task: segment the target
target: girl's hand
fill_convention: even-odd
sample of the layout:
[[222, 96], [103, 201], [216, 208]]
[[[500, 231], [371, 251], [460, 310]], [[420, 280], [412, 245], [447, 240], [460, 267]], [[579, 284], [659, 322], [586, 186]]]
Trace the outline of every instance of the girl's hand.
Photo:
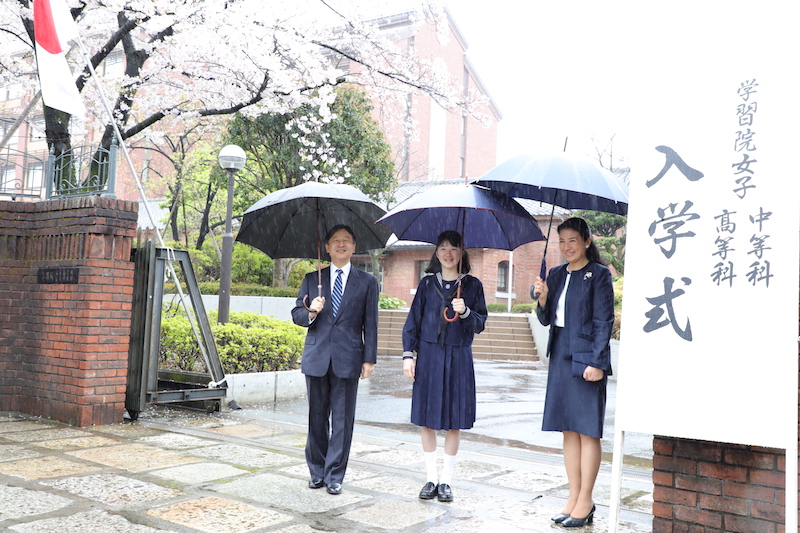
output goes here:
[[415, 360], [412, 358], [407, 358], [403, 360], [403, 371], [404, 375], [413, 381], [415, 381]]
[[460, 315], [466, 312], [466, 305], [463, 298], [454, 298], [452, 301], [452, 305], [454, 310]]

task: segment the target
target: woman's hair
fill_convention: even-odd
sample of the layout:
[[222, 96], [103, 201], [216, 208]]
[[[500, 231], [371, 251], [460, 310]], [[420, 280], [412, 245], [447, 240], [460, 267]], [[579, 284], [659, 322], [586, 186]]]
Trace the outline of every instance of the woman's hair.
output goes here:
[[570, 229], [579, 233], [584, 242], [591, 239], [591, 243], [586, 250], [587, 259], [591, 262], [595, 262], [603, 265], [607, 264], [601, 258], [599, 250], [592, 236], [591, 231], [587, 223], [584, 219], [576, 217], [572, 217], [560, 224], [557, 229], [558, 233], [565, 229]]
[[[438, 236], [436, 244], [437, 249], [444, 241], [448, 242], [453, 246], [458, 247], [462, 249], [461, 266], [461, 274], [465, 274], [469, 273], [471, 269], [468, 255], [466, 250], [462, 246], [462, 239], [460, 234], [455, 231], [449, 230], [443, 232]], [[428, 266], [425, 271], [427, 273], [438, 273], [442, 271], [442, 267], [435, 250]]]

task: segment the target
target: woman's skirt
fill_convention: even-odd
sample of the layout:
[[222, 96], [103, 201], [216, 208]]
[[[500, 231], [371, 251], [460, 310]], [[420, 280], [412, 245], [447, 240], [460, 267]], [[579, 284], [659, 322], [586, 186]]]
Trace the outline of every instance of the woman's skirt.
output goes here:
[[552, 341], [542, 427], [542, 431], [570, 431], [597, 438], [602, 438], [605, 412], [607, 375], [595, 383], [572, 375], [572, 359], [568, 349], [569, 329], [551, 326]]
[[412, 395], [411, 422], [416, 425], [436, 430], [450, 430], [471, 429], [476, 419], [476, 398], [474, 369], [471, 347], [441, 346], [421, 341], [416, 362], [416, 371]]

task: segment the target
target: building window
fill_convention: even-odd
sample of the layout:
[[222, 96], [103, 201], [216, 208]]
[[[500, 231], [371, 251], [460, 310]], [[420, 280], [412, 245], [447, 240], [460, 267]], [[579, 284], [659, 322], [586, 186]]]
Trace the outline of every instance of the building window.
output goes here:
[[122, 78], [124, 74], [124, 60], [122, 51], [118, 50], [115, 50], [109, 53], [103, 62], [103, 73], [106, 78]]
[[33, 163], [28, 166], [27, 172], [26, 185], [27, 189], [39, 189], [42, 187], [43, 177], [43, 163]]
[[46, 125], [45, 124], [45, 120], [43, 116], [37, 116], [29, 122], [29, 137], [31, 142], [41, 141], [46, 139], [45, 132]]
[[[7, 118], [3, 117], [5, 118], [0, 118], [0, 139], [1, 141], [12, 128], [15, 122], [14, 118]], [[10, 147], [18, 145], [18, 136], [16, 133], [9, 138], [6, 146]]]
[[498, 263], [497, 274], [497, 292], [502, 292], [504, 293], [509, 292], [509, 261], [502, 261]]
[[427, 275], [426, 270], [430, 264], [430, 260], [424, 260], [422, 261], [417, 261], [417, 282], [421, 281], [421, 279]]

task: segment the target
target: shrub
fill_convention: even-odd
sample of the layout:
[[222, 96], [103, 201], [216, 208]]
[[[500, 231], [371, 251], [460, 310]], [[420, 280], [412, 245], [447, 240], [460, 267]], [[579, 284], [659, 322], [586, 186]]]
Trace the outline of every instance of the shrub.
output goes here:
[[536, 304], [530, 303], [521, 303], [513, 305], [511, 312], [514, 313], [530, 313], [534, 311], [534, 305]]
[[[249, 312], [231, 312], [229, 322], [225, 324], [217, 324], [217, 311], [211, 311], [208, 316], [222, 365], [225, 373], [259, 372], [294, 369], [298, 367], [304, 346], [305, 329], [288, 322]], [[203, 359], [188, 320], [177, 308], [166, 308], [162, 322], [160, 356], [162, 366], [188, 371], [196, 371]]]
[[379, 300], [378, 305], [380, 309], [399, 309], [404, 307], [407, 305], [405, 301], [390, 296], [385, 294], [379, 294]]
[[488, 312], [506, 312], [508, 308], [506, 303], [489, 303], [491, 304], [487, 304], [487, 308]]
[[622, 313], [621, 315], [624, 278], [621, 276], [615, 279], [613, 283], [614, 293], [615, 321], [612, 330], [612, 338], [618, 340], [620, 339], [620, 333]]

